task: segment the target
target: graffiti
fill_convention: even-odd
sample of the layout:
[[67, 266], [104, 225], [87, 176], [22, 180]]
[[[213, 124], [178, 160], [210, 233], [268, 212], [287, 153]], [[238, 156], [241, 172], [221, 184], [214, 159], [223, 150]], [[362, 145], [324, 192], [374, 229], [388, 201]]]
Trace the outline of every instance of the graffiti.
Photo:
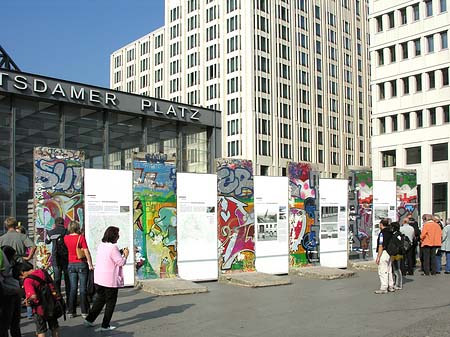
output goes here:
[[176, 247], [177, 242], [176, 235], [176, 170], [174, 161], [153, 160], [161, 155], [143, 154], [136, 154], [133, 160], [134, 180], [133, 188], [134, 198], [134, 230], [135, 236], [134, 240], [136, 256], [136, 271], [138, 279], [149, 279], [175, 277], [177, 272], [176, 267], [177, 256]]
[[349, 180], [349, 207], [350, 211], [349, 218], [349, 234], [352, 238], [350, 254], [357, 254], [359, 258], [365, 259], [372, 256], [372, 242], [373, 220], [372, 214], [373, 200], [373, 190], [372, 171], [352, 171]]
[[55, 218], [59, 217], [63, 217], [66, 228], [72, 220], [78, 221], [83, 227], [84, 217], [83, 180], [84, 174], [84, 152], [78, 151], [45, 147], [38, 147], [34, 149], [34, 219], [37, 236], [35, 240], [38, 247], [37, 252], [37, 258], [38, 264], [46, 268], [50, 267], [51, 263], [51, 247], [45, 245], [44, 241], [47, 231], [53, 228]]
[[255, 271], [254, 215], [253, 192], [253, 175], [252, 162], [247, 160], [217, 159], [218, 196], [218, 234], [219, 268], [221, 272], [240, 271]]
[[316, 234], [315, 214], [317, 209], [317, 197], [315, 184], [316, 174], [312, 169], [311, 165], [306, 163], [295, 163], [291, 162], [288, 166], [289, 190], [289, 224], [290, 240], [289, 244], [290, 252], [290, 266], [297, 267], [307, 265], [319, 261], [318, 252], [319, 243]]
[[408, 171], [404, 171], [396, 170], [395, 174], [396, 176], [396, 184], [397, 206], [397, 221], [402, 222], [406, 218], [412, 217], [417, 220], [418, 214], [418, 201], [417, 182], [417, 178], [415, 170]]

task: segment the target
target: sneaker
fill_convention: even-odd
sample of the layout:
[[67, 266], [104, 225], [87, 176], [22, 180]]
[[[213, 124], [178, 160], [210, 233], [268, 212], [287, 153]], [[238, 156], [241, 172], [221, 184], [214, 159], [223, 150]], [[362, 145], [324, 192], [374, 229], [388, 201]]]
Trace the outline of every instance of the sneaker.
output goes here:
[[394, 289], [397, 290], [402, 290], [402, 287], [396, 286], [394, 286]]
[[378, 294], [386, 294], [389, 292], [387, 290], [383, 290], [379, 289], [380, 290], [377, 290], [373, 293]]
[[68, 316], [67, 317], [70, 319], [75, 317], [75, 314], [70, 313], [66, 315]]
[[388, 292], [395, 292], [395, 288], [388, 288]]
[[85, 318], [89, 315], [87, 314], [81, 314], [82, 318], [85, 319], [87, 319]]
[[116, 328], [115, 326], [111, 326], [110, 324], [110, 326], [106, 328], [102, 327], [99, 328], [94, 331], [98, 331], [96, 332], [110, 331], [115, 330]]
[[93, 327], [95, 324], [92, 322], [90, 322], [85, 319], [83, 322], [84, 325], [88, 327]]

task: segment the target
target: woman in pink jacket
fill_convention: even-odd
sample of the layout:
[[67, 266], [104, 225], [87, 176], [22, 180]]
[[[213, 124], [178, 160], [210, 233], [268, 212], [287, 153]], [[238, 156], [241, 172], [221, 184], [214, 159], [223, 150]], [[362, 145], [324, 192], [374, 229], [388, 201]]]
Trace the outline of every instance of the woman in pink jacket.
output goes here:
[[119, 228], [110, 225], [106, 230], [102, 239], [102, 243], [98, 246], [96, 258], [96, 265], [94, 271], [94, 282], [96, 286], [96, 297], [87, 317], [83, 323], [87, 326], [94, 326], [94, 322], [105, 305], [106, 305], [102, 324], [98, 331], [105, 331], [114, 330], [116, 327], [109, 325], [116, 305], [118, 293], [118, 288], [123, 287], [124, 283], [122, 268], [125, 264], [130, 251], [126, 247], [121, 254], [116, 244], [119, 238]]

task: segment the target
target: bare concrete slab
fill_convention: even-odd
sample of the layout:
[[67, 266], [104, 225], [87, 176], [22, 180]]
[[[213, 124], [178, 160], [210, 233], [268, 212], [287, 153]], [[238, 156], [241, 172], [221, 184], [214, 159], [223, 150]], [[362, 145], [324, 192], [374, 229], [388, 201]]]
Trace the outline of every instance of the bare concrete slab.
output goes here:
[[356, 274], [355, 271], [344, 269], [333, 268], [317, 266], [312, 266], [312, 267], [290, 268], [290, 274], [299, 276], [310, 279], [319, 279], [330, 280], [348, 278], [352, 277]]
[[269, 287], [274, 286], [287, 285], [291, 283], [289, 276], [283, 275], [282, 276], [263, 273], [257, 272], [243, 272], [241, 273], [236, 273], [224, 274], [219, 277], [219, 282], [224, 283], [245, 287], [249, 287], [253, 288], [260, 287]]
[[145, 291], [156, 295], [165, 296], [192, 294], [203, 293], [208, 292], [208, 287], [186, 280], [179, 278], [168, 278], [166, 279], [142, 280], [137, 281], [136, 287]]
[[378, 270], [378, 266], [375, 262], [374, 260], [369, 260], [367, 261], [361, 261], [351, 262], [349, 263], [349, 267], [354, 270], [376, 271]]

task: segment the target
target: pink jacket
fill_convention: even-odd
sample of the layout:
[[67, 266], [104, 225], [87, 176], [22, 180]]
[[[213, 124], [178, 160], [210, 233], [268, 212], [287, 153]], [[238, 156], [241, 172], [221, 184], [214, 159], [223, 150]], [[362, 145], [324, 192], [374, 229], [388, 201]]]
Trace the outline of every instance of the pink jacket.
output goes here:
[[112, 288], [116, 288], [123, 287], [124, 283], [122, 267], [126, 263], [126, 259], [121, 254], [116, 244], [111, 243], [107, 242], [103, 242], [98, 246], [96, 258], [96, 263], [94, 271], [94, 283], [102, 286]]

